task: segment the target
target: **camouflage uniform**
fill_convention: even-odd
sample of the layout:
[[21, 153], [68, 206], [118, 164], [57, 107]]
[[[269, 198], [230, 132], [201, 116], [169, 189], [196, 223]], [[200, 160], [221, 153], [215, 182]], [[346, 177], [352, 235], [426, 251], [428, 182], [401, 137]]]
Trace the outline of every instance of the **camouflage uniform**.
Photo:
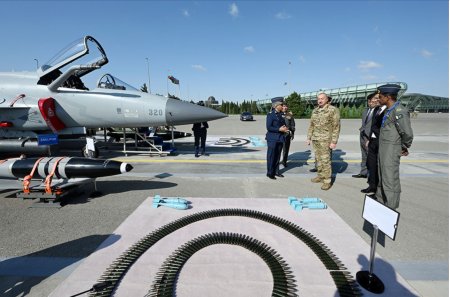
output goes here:
[[337, 143], [340, 130], [340, 118], [339, 111], [336, 107], [326, 104], [323, 108], [316, 107], [312, 112], [310, 124], [308, 131], [307, 139], [312, 141], [317, 163], [318, 177], [322, 179], [323, 183], [327, 184], [331, 183], [331, 175], [332, 171], [331, 166], [331, 150], [329, 147], [330, 143]]

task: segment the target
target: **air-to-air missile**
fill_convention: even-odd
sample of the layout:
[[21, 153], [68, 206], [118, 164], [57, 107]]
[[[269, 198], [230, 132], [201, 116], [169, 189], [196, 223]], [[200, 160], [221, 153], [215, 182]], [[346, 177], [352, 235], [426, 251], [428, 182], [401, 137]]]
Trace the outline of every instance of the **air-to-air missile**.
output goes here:
[[[35, 72], [0, 72], [0, 153], [34, 153], [41, 154], [47, 152], [50, 144], [39, 141], [41, 135], [59, 135], [57, 141], [69, 136], [77, 137], [85, 134], [87, 128], [117, 127], [122, 128], [148, 127], [181, 125], [214, 120], [226, 117], [226, 115], [213, 109], [179, 100], [151, 94], [137, 90], [110, 74], [103, 74], [92, 89], [88, 89], [82, 80], [86, 75], [108, 63], [108, 59], [101, 45], [92, 36], [86, 36], [71, 44], [48, 62], [44, 64]], [[54, 147], [59, 144], [51, 143]]]
[[59, 179], [86, 178], [95, 178], [120, 174], [128, 172], [134, 168], [129, 164], [117, 161], [111, 160], [94, 159], [77, 157], [45, 157], [41, 158], [9, 159], [0, 161], [0, 178], [18, 179], [22, 179], [30, 175], [34, 179], [43, 179], [50, 175], [54, 170], [54, 176]]

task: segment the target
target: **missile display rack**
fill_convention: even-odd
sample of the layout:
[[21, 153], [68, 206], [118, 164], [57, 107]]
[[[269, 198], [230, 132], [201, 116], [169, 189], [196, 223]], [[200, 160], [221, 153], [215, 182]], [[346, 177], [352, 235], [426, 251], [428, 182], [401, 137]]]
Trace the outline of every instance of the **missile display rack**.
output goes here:
[[56, 187], [52, 192], [48, 193], [45, 190], [45, 186], [41, 185], [35, 186], [31, 188], [29, 192], [20, 191], [16, 195], [17, 198], [30, 199], [39, 199], [43, 202], [53, 202], [62, 198], [74, 192], [77, 188], [78, 184], [76, 185], [71, 185]]
[[80, 192], [81, 188], [81, 185], [88, 183], [94, 183], [95, 190], [88, 194], [96, 192], [95, 180], [90, 179], [86, 179], [82, 182], [77, 182], [76, 184], [66, 183], [58, 183], [51, 187], [51, 191], [46, 190], [46, 186], [43, 183], [30, 187], [28, 191], [21, 191], [16, 193], [16, 197], [24, 199], [39, 200], [35, 203], [45, 206], [50, 206], [55, 205], [59, 206], [63, 198]]

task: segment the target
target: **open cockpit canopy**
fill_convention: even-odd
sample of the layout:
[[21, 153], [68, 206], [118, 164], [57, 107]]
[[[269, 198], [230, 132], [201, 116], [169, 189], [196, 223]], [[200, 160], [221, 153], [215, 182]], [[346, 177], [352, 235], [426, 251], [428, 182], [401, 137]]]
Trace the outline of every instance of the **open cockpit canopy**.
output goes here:
[[39, 79], [38, 84], [44, 85], [48, 85], [64, 74], [69, 71], [72, 73], [69, 77], [75, 76], [78, 79], [96, 69], [108, 63], [108, 59], [104, 50], [97, 40], [90, 36], [86, 36], [73, 42], [62, 50], [46, 63], [43, 64], [38, 70]]

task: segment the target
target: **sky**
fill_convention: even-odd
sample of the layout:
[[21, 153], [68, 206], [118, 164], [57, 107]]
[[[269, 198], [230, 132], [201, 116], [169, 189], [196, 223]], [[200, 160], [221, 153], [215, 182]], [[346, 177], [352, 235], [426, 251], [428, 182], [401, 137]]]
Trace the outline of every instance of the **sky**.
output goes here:
[[[166, 95], [168, 91], [186, 100], [198, 101], [213, 96], [219, 101], [257, 100], [317, 90], [383, 82], [405, 82], [408, 86], [407, 93], [420, 93], [437, 96], [449, 97], [449, 4], [448, 0], [335, 1], [102, 1], [1, 1], [0, 2], [0, 72], [13, 71], [35, 71], [37, 62], [42, 65], [71, 42], [86, 35], [91, 35], [103, 46], [110, 63], [86, 76], [85, 82], [91, 89], [102, 74], [109, 73], [137, 88], [150, 81], [150, 92]], [[179, 87], [167, 81], [168, 74], [180, 80]]]

